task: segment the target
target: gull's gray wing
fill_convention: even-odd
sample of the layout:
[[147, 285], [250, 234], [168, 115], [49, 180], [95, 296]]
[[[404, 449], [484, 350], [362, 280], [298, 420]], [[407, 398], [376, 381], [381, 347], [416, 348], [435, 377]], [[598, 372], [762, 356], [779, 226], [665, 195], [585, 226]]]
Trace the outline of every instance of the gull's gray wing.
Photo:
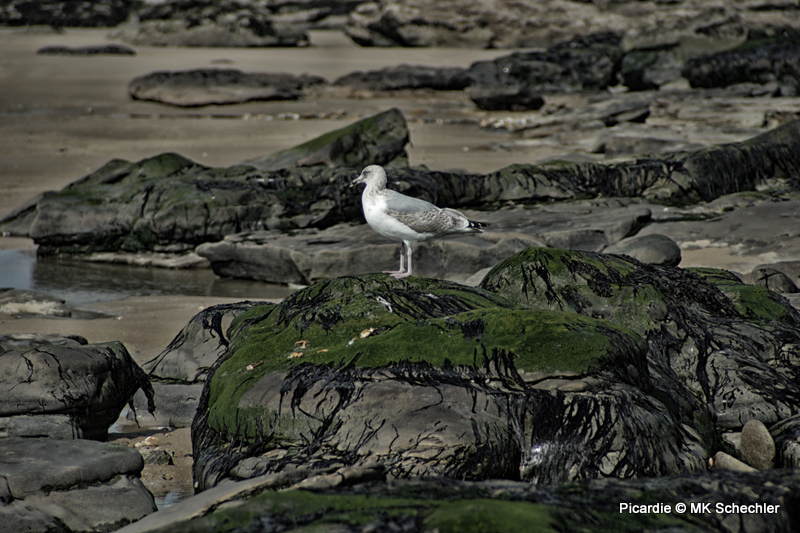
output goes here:
[[423, 234], [444, 234], [463, 229], [468, 227], [469, 222], [465, 216], [456, 210], [448, 209], [443, 210], [426, 201], [403, 195], [395, 191], [387, 190], [386, 201], [387, 213], [416, 232]]

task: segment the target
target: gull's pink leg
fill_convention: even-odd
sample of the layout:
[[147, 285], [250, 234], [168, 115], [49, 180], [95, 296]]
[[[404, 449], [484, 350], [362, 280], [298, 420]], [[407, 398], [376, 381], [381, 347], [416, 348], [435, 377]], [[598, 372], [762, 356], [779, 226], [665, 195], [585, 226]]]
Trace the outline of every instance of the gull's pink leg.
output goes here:
[[400, 260], [399, 269], [398, 271], [383, 271], [383, 273], [391, 274], [394, 278], [406, 277], [402, 275], [405, 274], [404, 263], [404, 254], [406, 247], [405, 242], [401, 242]]
[[[406, 259], [407, 266], [407, 270], [403, 272], [394, 273], [390, 274], [397, 279], [405, 278], [410, 276], [412, 272], [412, 248], [410, 243], [403, 242], [403, 245], [406, 251], [407, 261]], [[401, 252], [401, 258], [402, 256], [402, 250]], [[401, 271], [402, 269], [402, 263], [401, 265]]]

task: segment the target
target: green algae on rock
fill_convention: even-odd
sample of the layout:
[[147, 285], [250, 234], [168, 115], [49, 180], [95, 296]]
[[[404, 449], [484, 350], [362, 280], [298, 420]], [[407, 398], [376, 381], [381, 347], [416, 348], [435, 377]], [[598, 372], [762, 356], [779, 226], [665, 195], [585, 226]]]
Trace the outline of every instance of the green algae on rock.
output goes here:
[[800, 392], [795, 385], [800, 379], [795, 361], [798, 357], [800, 313], [779, 296], [762, 288], [744, 286], [719, 273], [649, 265], [621, 256], [531, 247], [498, 265], [486, 275], [481, 286], [526, 308], [557, 309], [598, 317], [629, 328], [647, 340], [650, 373], [659, 396], [680, 419], [696, 420], [710, 415], [717, 427], [737, 428], [753, 417], [769, 424], [797, 412]]
[[[699, 442], [671, 418], [665, 407], [651, 397], [645, 343], [629, 329], [571, 312], [514, 308], [505, 298], [484, 290], [419, 278], [397, 280], [385, 275], [345, 276], [316, 284], [273, 306], [256, 307], [240, 315], [230, 324], [230, 349], [213, 369], [194, 422], [195, 476], [201, 491], [226, 477], [243, 478], [300, 465], [318, 468], [380, 460], [393, 478], [432, 475], [471, 479], [499, 478], [551, 481], [611, 475], [654, 475], [660, 472], [695, 471], [703, 467], [705, 455]], [[635, 442], [635, 451], [621, 453], [621, 442]], [[646, 436], [659, 434], [657, 443]]]

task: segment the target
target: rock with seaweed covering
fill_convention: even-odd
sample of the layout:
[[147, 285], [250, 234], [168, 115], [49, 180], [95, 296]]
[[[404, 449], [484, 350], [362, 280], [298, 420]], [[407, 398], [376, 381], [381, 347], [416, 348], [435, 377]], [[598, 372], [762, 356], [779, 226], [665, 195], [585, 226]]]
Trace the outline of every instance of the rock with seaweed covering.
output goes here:
[[[472, 64], [467, 73], [473, 80], [467, 92], [480, 109], [515, 109], [515, 105], [524, 109], [538, 109], [544, 103], [540, 97], [536, 100], [532, 95], [575, 92], [585, 90], [602, 90], [616, 83], [617, 66], [622, 57], [621, 37], [613, 32], [589, 36], [554, 46], [544, 52], [519, 52], [490, 61], [481, 61]], [[525, 100], [532, 102], [524, 106]]]
[[137, 392], [134, 398], [135, 413], [130, 413], [129, 418], [135, 419], [140, 427], [187, 427], [191, 425], [207, 374], [216, 361], [227, 349], [229, 342], [227, 331], [232, 320], [240, 314], [266, 302], [255, 302], [245, 301], [229, 304], [222, 304], [209, 307], [194, 316], [163, 351], [159, 355], [142, 365], [142, 369], [146, 372], [153, 387], [156, 406], [155, 412], [147, 413], [148, 399], [142, 390]]
[[239, 104], [250, 101], [286, 100], [295, 100], [301, 97], [305, 88], [316, 84], [325, 83], [324, 79], [317, 76], [276, 73], [246, 73], [236, 69], [207, 68], [183, 71], [160, 71], [137, 77], [129, 83], [128, 90], [132, 99], [151, 101], [183, 107], [193, 107], [211, 105]]
[[[107, 251], [137, 252], [148, 251], [180, 253], [192, 250], [200, 243], [220, 240], [229, 233], [277, 228], [288, 230], [309, 227], [324, 227], [360, 216], [357, 190], [348, 187], [358, 168], [377, 161], [390, 165], [397, 160], [405, 161], [408, 132], [404, 118], [398, 110], [391, 110], [318, 138], [296, 148], [245, 164], [224, 168], [210, 168], [173, 153], [166, 153], [134, 163], [122, 160], [113, 160], [97, 171], [57, 192], [47, 193], [7, 217], [2, 223], [5, 231], [30, 236], [40, 245], [37, 252], [43, 255], [61, 253], [83, 254]], [[340, 164], [356, 166], [351, 170], [326, 167]], [[258, 170], [259, 165], [273, 169], [296, 167], [288, 170]]]
[[248, 160], [243, 162], [262, 170], [277, 170], [286, 168], [322, 165], [329, 167], [344, 167], [357, 168], [372, 164], [378, 164], [384, 166], [405, 166], [408, 158], [404, 148], [409, 141], [409, 133], [405, 117], [397, 108], [392, 109], [356, 122], [346, 127], [329, 133], [295, 147], [270, 155]]
[[747, 41], [735, 49], [690, 59], [684, 68], [682, 74], [695, 87], [709, 88], [720, 87], [749, 82], [758, 84], [777, 83], [783, 96], [796, 96], [800, 91], [800, 35], [794, 33], [771, 38]]
[[[792, 511], [800, 485], [799, 477], [790, 470], [739, 473], [718, 471], [699, 474], [645, 479], [602, 479], [564, 485], [535, 485], [523, 481], [491, 480], [479, 482], [441, 478], [384, 481], [367, 476], [379, 469], [342, 468], [319, 476], [308, 470], [266, 475], [256, 479], [225, 484], [123, 528], [119, 533], [151, 533], [165, 531], [176, 533], [225, 530], [234, 533], [246, 533], [267, 523], [274, 530], [357, 532], [365, 529], [379, 531], [478, 531], [487, 533], [538, 531], [585, 532], [589, 523], [592, 531], [669, 531], [717, 533], [796, 530], [798, 523]], [[717, 512], [697, 513], [676, 511], [676, 503], [685, 503], [689, 509], [704, 505], [715, 511], [718, 503], [728, 508], [723, 521]]]
[[507, 300], [492, 293], [445, 282], [412, 278], [400, 281], [382, 274], [329, 280], [299, 291], [279, 304], [252, 309], [233, 320], [229, 350], [211, 372], [192, 428], [196, 478], [201, 490], [230, 477], [243, 478], [305, 466], [320, 469], [382, 461], [389, 476], [400, 478], [433, 475], [472, 479], [499, 478], [549, 482], [609, 476], [631, 476], [704, 470], [706, 453], [698, 435], [674, 420], [664, 405], [651, 396], [645, 346], [638, 335], [605, 321], [572, 313], [514, 308]]
[[[289, 150], [228, 168], [209, 168], [175, 154], [164, 154], [135, 163], [116, 160], [59, 192], [45, 193], [0, 221], [0, 231], [33, 237], [41, 254], [111, 251], [187, 252], [203, 242], [221, 241], [227, 234], [274, 229], [285, 231], [309, 228], [325, 229], [339, 222], [361, 219], [360, 194], [348, 185], [364, 165], [379, 162], [389, 166], [403, 165], [408, 131], [399, 111], [390, 110]], [[711, 200], [732, 192], [753, 190], [766, 179], [782, 179], [795, 188], [800, 166], [800, 121], [791, 122], [745, 142], [707, 148], [699, 151], [647, 157], [610, 164], [560, 162], [541, 165], [513, 165], [489, 174], [469, 174], [410, 168], [389, 169], [389, 178], [403, 193], [453, 208], [490, 207], [505, 204], [538, 204], [554, 200], [642, 196], [656, 202], [688, 203]]]
[[145, 464], [138, 451], [127, 447], [85, 440], [69, 440], [53, 438], [29, 438], [11, 437], [2, 439], [2, 451], [0, 455], [0, 527], [3, 531], [28, 533], [111, 531], [156, 511], [156, 505], [152, 495], [141, 481], [140, 474]]
[[137, 390], [142, 389], [148, 399], [148, 410], [153, 411], [153, 392], [146, 374], [133, 360], [123, 345], [119, 342], [79, 345], [58, 340], [53, 344], [43, 345], [36, 343], [28, 347], [14, 345], [0, 355], [0, 435], [29, 437], [44, 436], [103, 440], [107, 437], [108, 429], [118, 418], [122, 410]]
[[769, 424], [797, 414], [800, 403], [800, 371], [796, 363], [800, 354], [800, 313], [783, 298], [765, 288], [746, 285], [730, 272], [713, 269], [682, 269], [643, 264], [621, 256], [531, 248], [501, 263], [486, 275], [481, 286], [527, 308], [562, 310], [602, 318], [611, 323], [630, 328], [647, 340], [649, 371], [657, 394], [680, 420], [710, 420], [719, 428], [738, 429], [753, 418]]

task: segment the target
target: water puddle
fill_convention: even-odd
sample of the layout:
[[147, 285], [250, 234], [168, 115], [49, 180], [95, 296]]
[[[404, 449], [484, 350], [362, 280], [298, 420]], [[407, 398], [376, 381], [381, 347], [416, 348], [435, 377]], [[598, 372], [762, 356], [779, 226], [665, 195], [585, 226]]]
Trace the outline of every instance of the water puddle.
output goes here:
[[[180, 270], [89, 262], [77, 260], [46, 258], [37, 258], [34, 250], [0, 249], [0, 287], [32, 290], [65, 300], [68, 305], [74, 308], [93, 303], [117, 300], [134, 296], [176, 295], [252, 299], [284, 298], [296, 290], [286, 286], [254, 281], [218, 278], [210, 269], [192, 269]], [[78, 310], [73, 313], [73, 318], [96, 318], [104, 315]]]

